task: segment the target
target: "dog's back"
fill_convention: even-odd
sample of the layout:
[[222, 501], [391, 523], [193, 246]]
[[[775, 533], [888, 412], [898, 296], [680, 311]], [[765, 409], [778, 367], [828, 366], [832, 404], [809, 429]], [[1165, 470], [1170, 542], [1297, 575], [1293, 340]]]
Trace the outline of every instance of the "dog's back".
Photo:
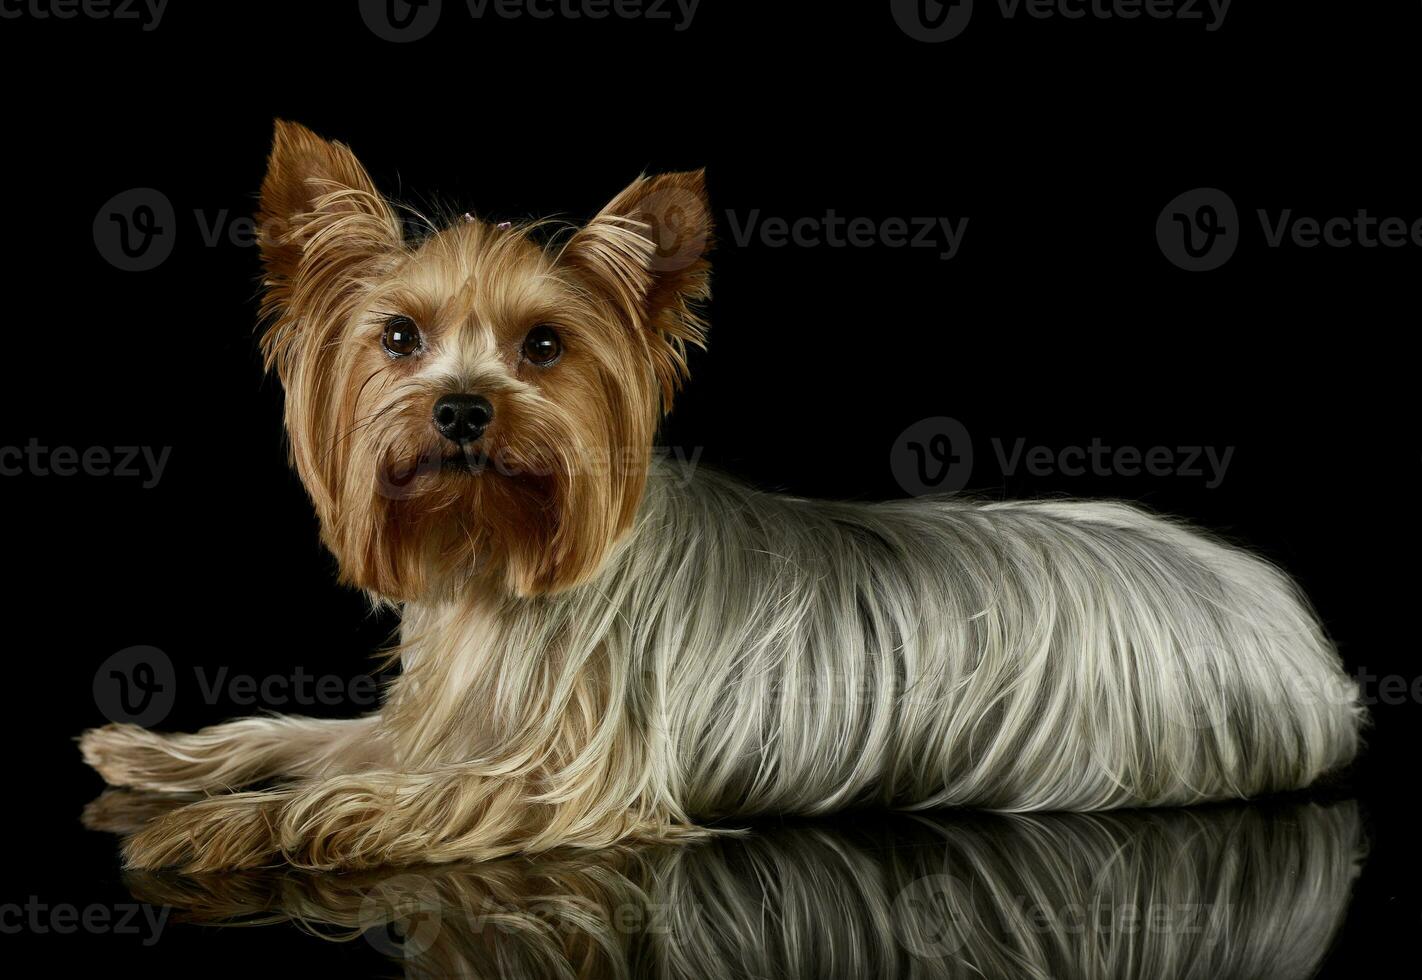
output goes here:
[[640, 522], [595, 589], [620, 610], [607, 648], [629, 659], [626, 676], [641, 685], [655, 755], [671, 758], [663, 791], [694, 815], [827, 811], [869, 800], [904, 806], [974, 805], [1009, 810], [1076, 810], [1191, 803], [1302, 787], [1353, 758], [1363, 713], [1331, 645], [1294, 584], [1274, 566], [1202, 534], [1122, 504], [1056, 502], [977, 505], [942, 499], [864, 505], [817, 502], [759, 493], [721, 476], [662, 463], [655, 466]]

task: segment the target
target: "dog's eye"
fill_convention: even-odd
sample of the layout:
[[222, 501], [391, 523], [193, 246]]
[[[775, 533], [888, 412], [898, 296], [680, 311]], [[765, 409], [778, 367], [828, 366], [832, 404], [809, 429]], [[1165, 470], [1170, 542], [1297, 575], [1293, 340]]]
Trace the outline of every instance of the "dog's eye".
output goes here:
[[407, 356], [419, 349], [421, 340], [418, 328], [408, 316], [394, 316], [387, 321], [382, 338], [383, 347], [392, 355], [399, 357]]
[[542, 366], [551, 365], [559, 358], [563, 350], [561, 341], [556, 331], [548, 325], [540, 325], [533, 328], [526, 337], [523, 344], [523, 356], [531, 363]]

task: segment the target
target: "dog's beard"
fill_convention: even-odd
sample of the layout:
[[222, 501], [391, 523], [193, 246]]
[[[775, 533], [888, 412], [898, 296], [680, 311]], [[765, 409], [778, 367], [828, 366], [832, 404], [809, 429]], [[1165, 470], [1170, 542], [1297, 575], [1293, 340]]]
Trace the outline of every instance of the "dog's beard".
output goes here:
[[388, 599], [432, 598], [461, 591], [476, 579], [501, 580], [513, 592], [526, 595], [560, 589], [588, 578], [631, 519], [628, 495], [639, 495], [647, 464], [643, 453], [624, 461], [608, 451], [588, 448], [587, 436], [553, 414], [519, 416], [508, 410], [502, 427], [477, 442], [455, 445], [431, 432], [422, 412], [409, 410], [403, 425], [394, 422], [367, 433], [348, 460], [340, 517], [327, 534], [328, 543], [341, 559], [343, 580]]
[[567, 480], [560, 478], [552, 462], [529, 448], [492, 440], [460, 445], [423, 440], [410, 445], [393, 445], [376, 457], [370, 477], [352, 481], [354, 498], [364, 486], [367, 497], [347, 500], [353, 548], [343, 549], [343, 570], [351, 581], [387, 597], [409, 599], [461, 589], [473, 579], [509, 573], [509, 563], [531, 551], [546, 550], [561, 522], [560, 507]]

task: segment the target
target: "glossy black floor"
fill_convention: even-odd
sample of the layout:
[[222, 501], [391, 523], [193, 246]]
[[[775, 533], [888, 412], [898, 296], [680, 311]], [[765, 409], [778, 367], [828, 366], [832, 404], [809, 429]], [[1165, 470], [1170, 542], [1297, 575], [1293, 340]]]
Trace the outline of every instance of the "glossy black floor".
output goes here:
[[[448, 1], [424, 38], [394, 43], [379, 28], [382, 4], [197, 4], [88, 6], [0, 1], [0, 76], [5, 82], [5, 381], [0, 386], [0, 484], [6, 555], [0, 967], [7, 975], [232, 976], [466, 976], [1298, 978], [1415, 975], [1419, 911], [1416, 787], [1422, 684], [1413, 629], [1418, 554], [1415, 315], [1421, 200], [1410, 144], [1422, 5], [1162, 4], [1180, 16], [1131, 16], [1129, 0], [1065, 8], [978, 2], [961, 36], [931, 44], [913, 28], [968, 5], [811, 3], [655, 5], [638, 16], [511, 18]], [[173, 801], [107, 793], [71, 741], [113, 709], [97, 687], [112, 656], [137, 645], [164, 651], [176, 685], [160, 727], [181, 731], [264, 710], [347, 717], [375, 706], [365, 678], [396, 622], [338, 585], [303, 491], [285, 465], [280, 394], [255, 355], [257, 259], [247, 224], [277, 115], [351, 144], [389, 194], [504, 219], [556, 214], [582, 221], [638, 173], [705, 166], [719, 224], [711, 336], [662, 441], [770, 489], [867, 500], [915, 493], [893, 463], [913, 427], [948, 419], [971, 437], [962, 488], [986, 498], [1124, 497], [1228, 535], [1281, 564], [1307, 591], [1370, 705], [1366, 750], [1343, 778], [1302, 796], [1175, 812], [1021, 816], [844, 814], [829, 822], [772, 823], [686, 851], [619, 851], [337, 877], [271, 871], [197, 879], [121, 872], [115, 834]], [[1235, 247], [1209, 272], [1170, 235], [1172, 215], [1195, 213], [1200, 235], [1230, 220], [1200, 188], [1221, 191], [1237, 212]], [[1170, 465], [1149, 470], [1116, 453], [1082, 469], [1070, 454], [1096, 444], [1139, 454], [1165, 447]], [[115, 251], [118, 212], [155, 234], [143, 256]], [[935, 229], [927, 248], [905, 245], [894, 224]], [[855, 219], [870, 230], [857, 244], [837, 222]]]
[[[115, 934], [89, 929], [68, 939], [163, 976], [185, 963], [229, 976], [270, 970], [393, 971], [414, 977], [552, 976], [747, 977], [1309, 977], [1328, 962], [1341, 972], [1348, 964], [1345, 925], [1358, 894], [1369, 847], [1363, 810], [1349, 798], [1110, 814], [986, 815], [845, 815], [833, 820], [767, 825], [690, 848], [630, 849], [347, 875], [314, 875], [281, 870], [197, 876], [137, 872], [84, 890]], [[115, 830], [139, 825], [167, 801], [111, 790], [86, 810], [86, 824]], [[56, 927], [55, 909], [25, 910], [27, 925]]]
[[1398, 826], [1377, 822], [1350, 789], [1334, 786], [1331, 792], [1238, 805], [1097, 814], [845, 814], [830, 820], [761, 823], [705, 844], [684, 848], [625, 849], [341, 875], [308, 874], [281, 869], [197, 876], [116, 870], [115, 837], [178, 801], [110, 789], [83, 808], [83, 826], [50, 798], [26, 809], [44, 824], [31, 833], [7, 886], [4, 926], [7, 962], [111, 968], [140, 976], [331, 975], [437, 977], [569, 976], [728, 977], [1296, 977], [1394, 974], [1406, 957], [1379, 945], [1405, 937], [1417, 913]]

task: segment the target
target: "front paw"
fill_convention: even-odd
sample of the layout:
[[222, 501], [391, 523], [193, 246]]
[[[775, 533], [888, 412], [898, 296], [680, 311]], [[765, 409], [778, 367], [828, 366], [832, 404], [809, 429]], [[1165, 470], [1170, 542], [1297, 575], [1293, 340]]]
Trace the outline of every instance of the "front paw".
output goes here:
[[157, 752], [153, 745], [160, 737], [136, 725], [116, 723], [85, 731], [78, 740], [82, 756], [85, 762], [99, 773], [110, 786], [156, 788], [147, 785], [145, 760]]
[[279, 793], [237, 793], [192, 803], [162, 815], [127, 841], [123, 848], [125, 868], [150, 869], [172, 868], [187, 873], [260, 868], [279, 863], [280, 859], [276, 828], [286, 799]]
[[213, 784], [209, 771], [212, 767], [200, 757], [199, 747], [192, 744], [194, 736], [160, 734], [136, 725], [115, 723], [84, 732], [78, 740], [83, 760], [101, 774], [109, 785], [158, 792], [200, 792]]

